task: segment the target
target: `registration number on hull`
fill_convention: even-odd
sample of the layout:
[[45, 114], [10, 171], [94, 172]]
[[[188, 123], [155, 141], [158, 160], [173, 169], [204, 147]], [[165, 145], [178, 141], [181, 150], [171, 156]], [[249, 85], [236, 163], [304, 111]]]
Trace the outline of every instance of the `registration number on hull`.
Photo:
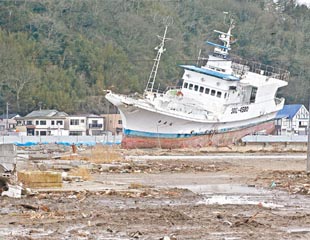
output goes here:
[[237, 114], [239, 111], [241, 113], [248, 112], [249, 108], [249, 106], [244, 106], [240, 107], [235, 107], [231, 109], [231, 114]]

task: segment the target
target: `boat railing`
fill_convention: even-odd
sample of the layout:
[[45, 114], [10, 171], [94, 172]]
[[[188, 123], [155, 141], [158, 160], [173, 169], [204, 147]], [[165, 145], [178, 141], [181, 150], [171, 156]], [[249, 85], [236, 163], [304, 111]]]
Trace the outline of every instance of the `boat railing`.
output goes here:
[[182, 89], [182, 86], [167, 86], [164, 92], [166, 92], [170, 90], [177, 90]]
[[251, 72], [278, 79], [286, 81], [288, 81], [290, 75], [289, 71], [282, 69], [263, 64], [255, 62], [253, 62], [238, 58], [232, 58], [232, 68], [235, 73], [241, 76], [247, 72]]
[[282, 103], [284, 99], [285, 98], [275, 98], [274, 101], [275, 99], [275, 104], [278, 105]]

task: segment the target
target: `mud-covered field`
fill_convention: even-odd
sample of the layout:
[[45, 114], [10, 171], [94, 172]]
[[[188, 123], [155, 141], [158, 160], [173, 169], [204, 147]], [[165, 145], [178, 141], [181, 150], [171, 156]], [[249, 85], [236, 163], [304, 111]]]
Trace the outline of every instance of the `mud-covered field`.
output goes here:
[[[310, 239], [310, 178], [305, 172], [306, 165], [305, 159], [289, 158], [287, 152], [283, 157], [258, 159], [263, 153], [252, 153], [249, 158], [238, 158], [236, 152], [231, 160], [228, 152], [221, 157], [202, 159], [182, 159], [172, 158], [144, 160], [142, 156], [148, 152], [142, 152], [138, 159], [132, 158], [120, 161], [114, 160], [108, 163], [99, 163], [90, 170], [90, 178], [86, 181], [66, 181], [62, 189], [40, 189], [21, 198], [0, 197], [0, 239], [165, 239]], [[134, 154], [131, 152], [123, 152], [126, 156]]]

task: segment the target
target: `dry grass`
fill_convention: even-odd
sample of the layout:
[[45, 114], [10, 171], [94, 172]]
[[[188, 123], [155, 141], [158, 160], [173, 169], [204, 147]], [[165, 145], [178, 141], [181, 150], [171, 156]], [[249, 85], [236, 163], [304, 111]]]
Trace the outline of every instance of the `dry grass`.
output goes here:
[[85, 161], [86, 159], [89, 161], [93, 163], [107, 163], [123, 161], [124, 159], [122, 155], [118, 146], [109, 146], [95, 145], [97, 146], [93, 147], [86, 152]]
[[84, 181], [90, 180], [90, 174], [89, 169], [80, 167], [80, 168], [71, 169], [68, 174], [70, 176], [75, 176], [80, 177], [84, 180], [86, 180]]
[[65, 155], [60, 157], [60, 160], [84, 160], [88, 161], [90, 159], [86, 156], [82, 156], [77, 154], [75, 155]]
[[149, 187], [140, 183], [130, 183], [130, 186], [127, 188], [132, 189], [137, 189], [145, 188]]

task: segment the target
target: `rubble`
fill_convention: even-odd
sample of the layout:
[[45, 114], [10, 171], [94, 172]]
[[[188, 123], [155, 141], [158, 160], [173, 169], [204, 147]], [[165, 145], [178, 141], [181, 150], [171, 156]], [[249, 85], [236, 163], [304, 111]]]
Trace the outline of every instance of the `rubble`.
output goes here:
[[[19, 198], [0, 196], [0, 239], [150, 239], [163, 239], [167, 240], [190, 239], [308, 239], [309, 232], [305, 230], [310, 223], [309, 192], [309, 177], [302, 171], [304, 162], [299, 160], [287, 160], [287, 162], [275, 160], [236, 160], [230, 161], [221, 159], [215, 160], [145, 160], [130, 160], [123, 157], [132, 152], [113, 148], [93, 147], [77, 148], [74, 155], [70, 146], [63, 147], [43, 145], [19, 149], [17, 154], [30, 157], [18, 157], [17, 165], [18, 179], [10, 182], [9, 189], [18, 186], [20, 193]], [[245, 201], [234, 202], [229, 204], [206, 203], [207, 195], [205, 186], [209, 184], [213, 196], [216, 192], [223, 198], [229, 198], [220, 189], [221, 184], [227, 185], [227, 189], [235, 196], [244, 196], [243, 189], [247, 189], [257, 199], [256, 190], [263, 187], [265, 191], [270, 192], [270, 196], [265, 194], [269, 198], [252, 201], [252, 206]], [[61, 187], [42, 187], [41, 182], [49, 183], [48, 179], [55, 184], [61, 182]], [[174, 151], [150, 150], [156, 154], [165, 155], [174, 154]], [[233, 184], [242, 184], [239, 192], [234, 191]], [[282, 207], [270, 207], [269, 202], [274, 202]], [[142, 154], [146, 151], [136, 150], [136, 153]], [[203, 153], [193, 150], [193, 155]], [[47, 172], [54, 176], [44, 176]], [[20, 181], [24, 183], [23, 187], [19, 186]], [[53, 177], [57, 174], [57, 182]], [[284, 205], [280, 201], [287, 201]]]

